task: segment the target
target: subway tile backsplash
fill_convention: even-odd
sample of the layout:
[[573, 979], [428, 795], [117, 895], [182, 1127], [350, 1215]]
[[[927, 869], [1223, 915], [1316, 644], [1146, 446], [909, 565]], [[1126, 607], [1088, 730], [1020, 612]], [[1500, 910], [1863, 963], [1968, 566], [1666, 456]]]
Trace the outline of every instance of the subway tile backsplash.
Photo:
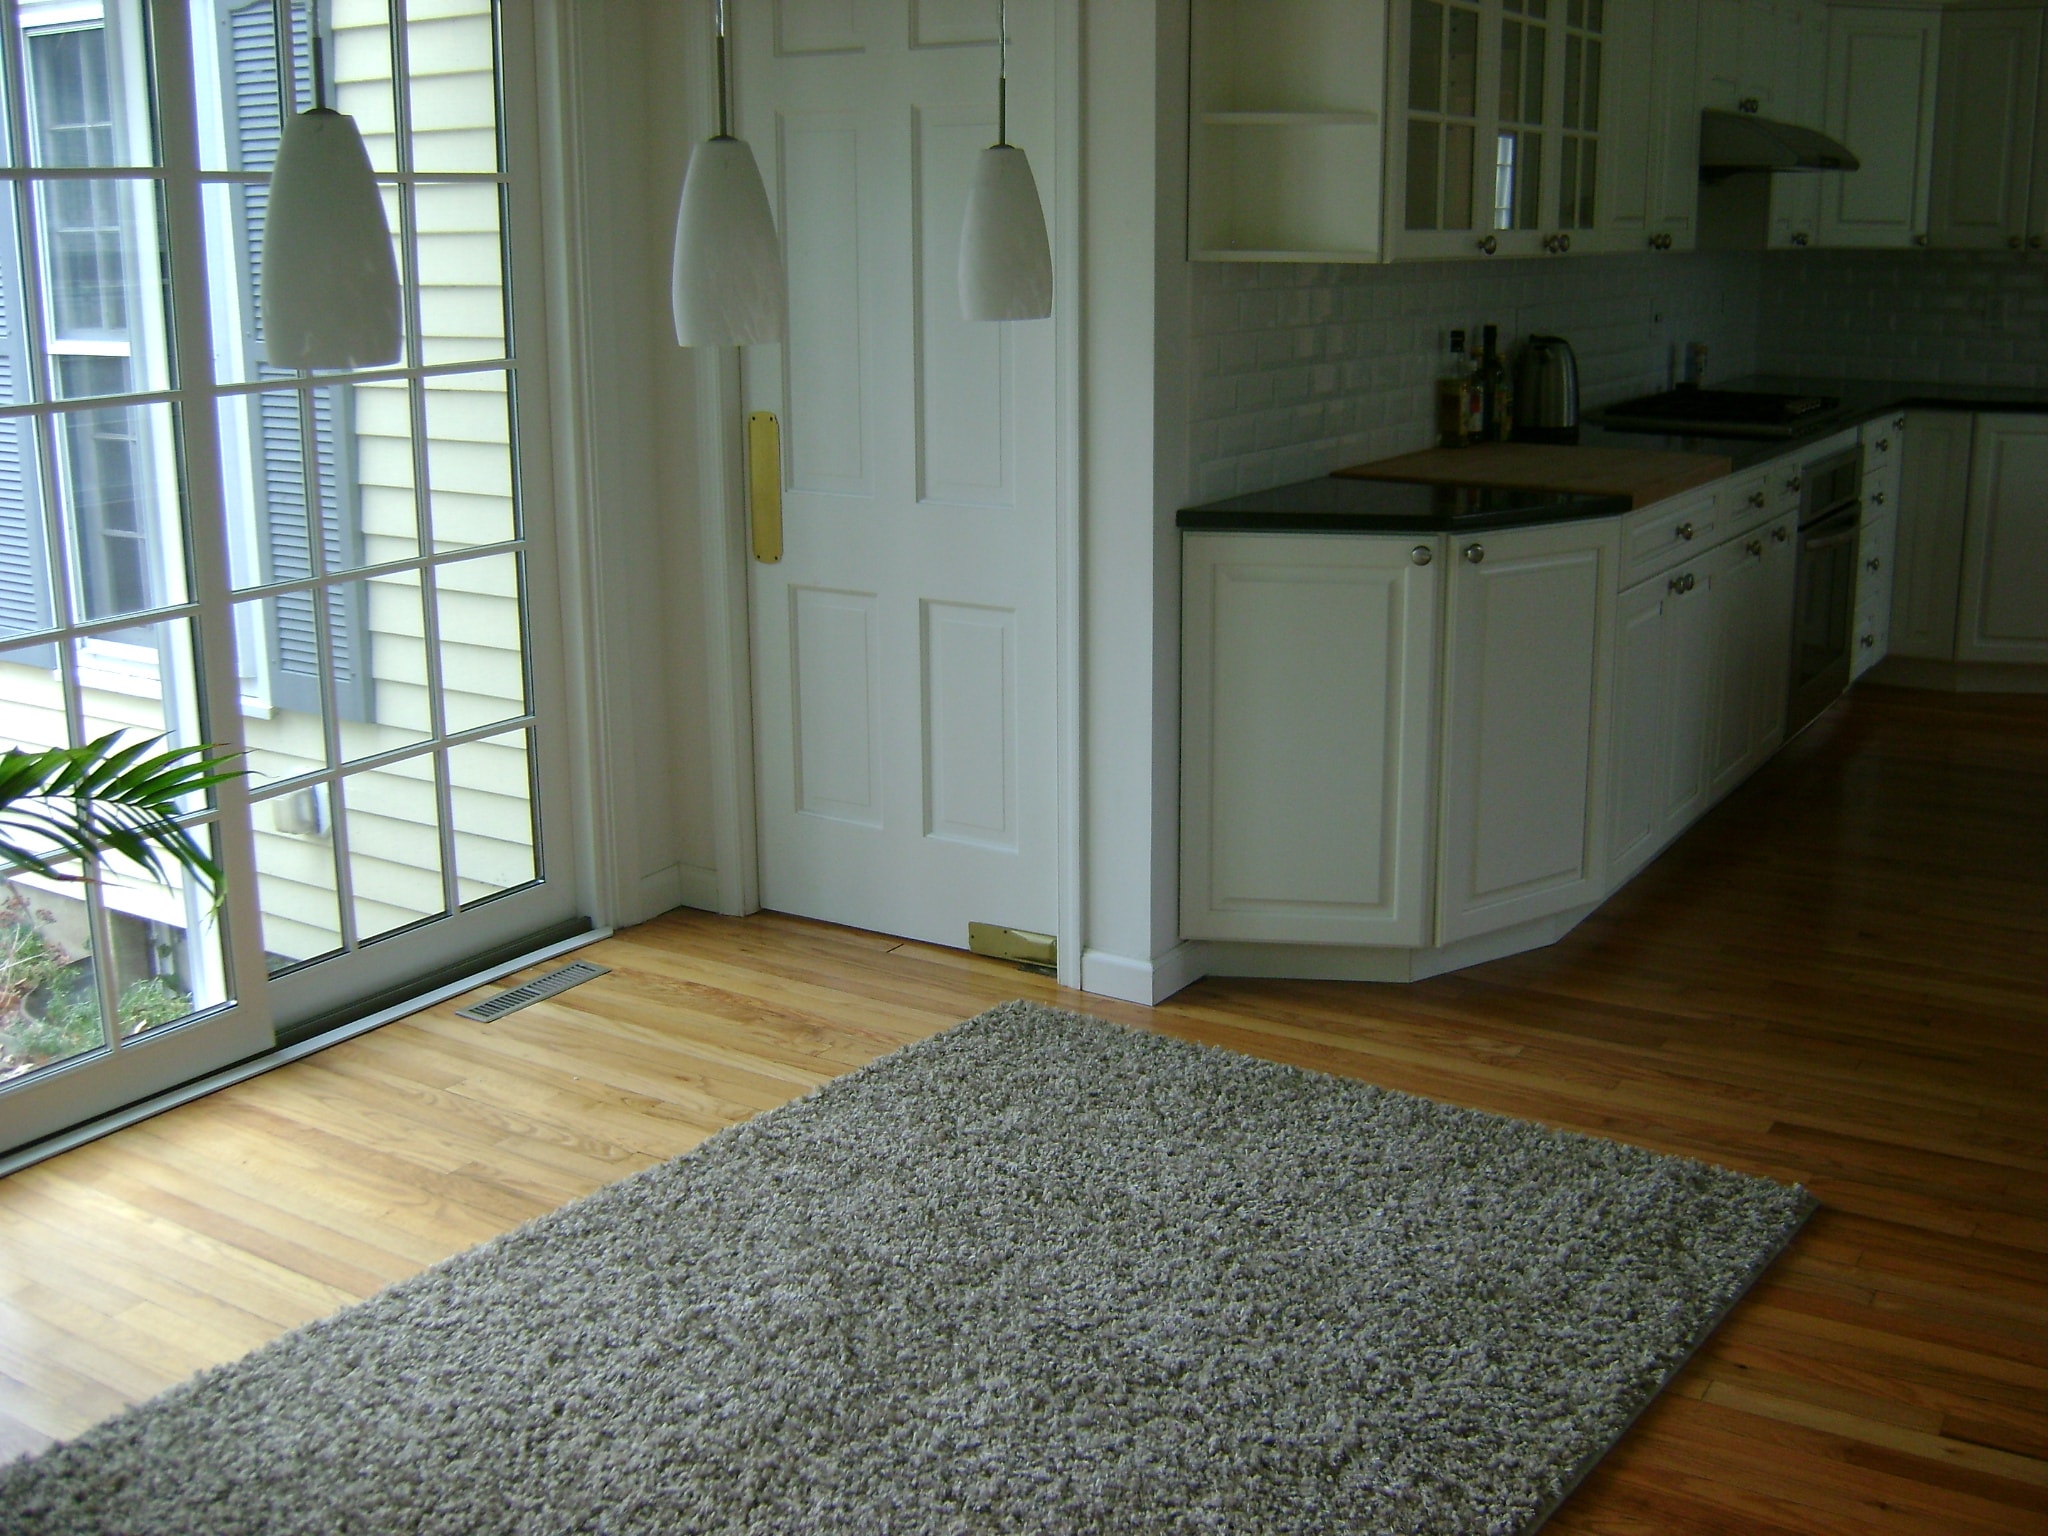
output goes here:
[[1198, 501], [1220, 498], [1427, 446], [1433, 441], [1433, 389], [1449, 331], [1496, 322], [1508, 344], [1536, 332], [1566, 336], [1578, 357], [1584, 403], [1594, 406], [1669, 386], [1690, 340], [1708, 344], [1708, 382], [1760, 371], [2048, 387], [2048, 260], [2000, 253], [1812, 251], [1776, 253], [1650, 253], [1570, 259], [1394, 265], [1196, 264], [1193, 275], [1190, 483]]

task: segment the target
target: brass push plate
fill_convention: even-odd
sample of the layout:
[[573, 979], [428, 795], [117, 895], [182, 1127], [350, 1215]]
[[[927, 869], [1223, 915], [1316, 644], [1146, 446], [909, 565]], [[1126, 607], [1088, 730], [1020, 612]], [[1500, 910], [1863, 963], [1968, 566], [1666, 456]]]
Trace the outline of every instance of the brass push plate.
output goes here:
[[752, 552], [755, 559], [768, 564], [780, 561], [783, 553], [781, 462], [779, 423], [773, 412], [750, 412], [747, 422], [747, 482]]
[[1056, 937], [979, 922], [969, 922], [969, 950], [976, 954], [1033, 966], [1052, 967], [1056, 965]]

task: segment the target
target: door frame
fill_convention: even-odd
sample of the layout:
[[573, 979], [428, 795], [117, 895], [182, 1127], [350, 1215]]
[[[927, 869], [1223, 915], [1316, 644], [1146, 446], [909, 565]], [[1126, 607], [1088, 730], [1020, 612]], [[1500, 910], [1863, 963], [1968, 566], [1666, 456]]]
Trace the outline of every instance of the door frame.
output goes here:
[[[1058, 981], [1079, 988], [1083, 931], [1081, 500], [1082, 27], [1081, 0], [1053, 0], [1054, 144], [1035, 153], [1054, 168], [1054, 347], [1055, 733]], [[740, 358], [735, 348], [699, 348], [693, 361], [697, 406], [697, 441], [706, 446], [697, 468], [705, 657], [707, 670], [717, 911], [740, 916], [760, 909], [749, 587]], [[716, 78], [708, 0], [693, 0], [688, 27], [689, 130], [693, 144], [715, 131]]]

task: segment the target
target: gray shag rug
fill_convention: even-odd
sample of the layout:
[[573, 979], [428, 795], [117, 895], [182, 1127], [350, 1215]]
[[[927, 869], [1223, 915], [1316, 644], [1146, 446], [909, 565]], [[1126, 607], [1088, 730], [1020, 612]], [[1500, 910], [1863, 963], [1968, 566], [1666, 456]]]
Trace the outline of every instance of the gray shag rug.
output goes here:
[[1302, 1533], [1523, 1533], [1542, 1523], [1792, 1236], [1812, 1207], [1805, 1191], [1681, 1159], [1441, 1104], [1019, 1002], [923, 1041], [163, 1395], [0, 1475], [0, 1533], [27, 1533], [452, 1533]]

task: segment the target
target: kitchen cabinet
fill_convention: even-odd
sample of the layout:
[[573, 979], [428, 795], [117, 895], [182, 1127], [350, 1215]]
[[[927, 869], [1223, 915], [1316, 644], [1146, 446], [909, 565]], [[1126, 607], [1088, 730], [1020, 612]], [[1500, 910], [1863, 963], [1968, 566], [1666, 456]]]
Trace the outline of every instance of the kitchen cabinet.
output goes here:
[[1711, 698], [1705, 776], [1707, 801], [1716, 802], [1772, 754], [1782, 739], [1789, 681], [1788, 660], [1794, 598], [1796, 512], [1729, 540], [1704, 561], [1707, 593], [1705, 621], [1711, 635], [1707, 682]]
[[1193, 259], [1267, 261], [1377, 261], [1382, 255], [1382, 188], [1388, 28], [1386, 0], [1293, 0], [1281, 7], [1258, 0], [1195, 0], [1190, 18], [1189, 254]]
[[1895, 656], [1945, 662], [1955, 661], [1960, 573], [1968, 511], [1970, 475], [1975, 417], [1967, 412], [1917, 411], [1906, 415], [1896, 525], [1889, 650]]
[[1941, 13], [1938, 7], [1890, 7], [1834, 6], [1828, 14], [1827, 133], [1850, 148], [1861, 160], [1858, 172], [1825, 176], [1819, 222], [1820, 243], [1827, 246], [1902, 247], [1925, 243], [1933, 146]]
[[1619, 539], [1615, 522], [1605, 520], [1453, 538], [1447, 589], [1438, 943], [1448, 943], [1592, 903], [1603, 894], [1606, 828], [1598, 811], [1604, 802], [1611, 644]]
[[2048, 415], [1980, 414], [1975, 423], [1963, 556], [1956, 658], [1964, 662], [2048, 663]]
[[[1828, 70], [1827, 8], [1817, 0], [1779, 0], [1774, 9], [1775, 30], [1771, 48], [1775, 65], [1771, 93], [1771, 116], [1800, 126], [1821, 129], [1825, 123]], [[1841, 172], [1799, 172], [1770, 175], [1770, 207], [1767, 246], [1773, 249], [1805, 249], [1818, 242], [1822, 195], [1827, 184], [1840, 179]]]
[[[1607, 93], [1601, 156], [1603, 222], [1593, 241], [1600, 250], [1689, 250], [1695, 248], [1698, 211], [1699, 110], [1696, 56], [1700, 0], [1609, 0], [1607, 68], [1624, 87]], [[1648, 81], [1648, 90], [1630, 83]]]
[[2032, 241], [2038, 250], [2048, 207], [2037, 206], [2048, 191], [2037, 192], [2036, 127], [2047, 95], [2042, 88], [2044, 14], [2038, 5], [1957, 8], [1944, 13], [1941, 24], [1939, 82], [1928, 243], [1939, 248], [2021, 250]]
[[1181, 932], [1197, 938], [1410, 946], [1429, 944], [1438, 646], [1441, 538], [1328, 535], [1191, 534], [1184, 538]]
[[1768, 116], [1778, 115], [1774, 102], [1776, 17], [1774, 0], [1699, 0], [1697, 67], [1697, 106], [1731, 112], [1743, 111]]
[[1858, 562], [1851, 674], [1852, 681], [1884, 659], [1888, 651], [1892, 609], [1893, 571], [1897, 524], [1896, 513], [1884, 510], [1872, 511], [1868, 503], [1859, 531]]

